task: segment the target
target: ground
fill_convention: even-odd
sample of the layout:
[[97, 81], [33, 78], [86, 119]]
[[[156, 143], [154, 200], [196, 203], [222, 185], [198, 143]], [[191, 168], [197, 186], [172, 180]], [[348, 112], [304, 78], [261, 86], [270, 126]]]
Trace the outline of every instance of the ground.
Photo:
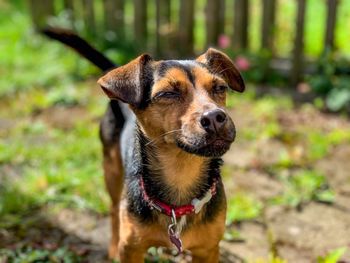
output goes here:
[[[311, 262], [322, 256], [325, 263], [326, 258], [338, 253], [345, 260], [350, 258], [350, 162], [350, 123], [346, 117], [324, 113], [308, 103], [295, 104], [285, 94], [258, 96], [255, 87], [248, 86], [247, 94], [231, 94], [228, 99], [229, 111], [237, 126], [238, 136], [230, 150], [224, 157], [223, 177], [228, 197], [229, 209], [225, 239], [221, 243], [221, 262]], [[59, 259], [69, 262], [106, 262], [106, 249], [109, 237], [108, 198], [105, 192], [102, 179], [100, 148], [98, 137], [98, 122], [107, 101], [93, 80], [79, 83], [67, 93], [67, 88], [31, 90], [3, 99], [0, 104], [0, 178], [2, 182], [0, 189], [0, 263], [15, 258], [21, 262], [19, 258], [42, 258], [55, 262]], [[159, 258], [170, 257], [169, 251], [150, 249], [149, 259], [156, 263]], [[181, 258], [171, 257], [178, 262], [185, 262], [189, 255]]]

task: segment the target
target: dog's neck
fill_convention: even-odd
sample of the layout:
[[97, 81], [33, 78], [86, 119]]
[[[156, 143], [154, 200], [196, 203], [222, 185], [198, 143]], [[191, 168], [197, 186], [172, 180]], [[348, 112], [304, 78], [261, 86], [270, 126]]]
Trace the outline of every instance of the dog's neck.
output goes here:
[[182, 205], [190, 203], [193, 198], [199, 197], [208, 190], [211, 184], [211, 179], [208, 171], [213, 158], [203, 157], [188, 153], [179, 148], [175, 145], [159, 142], [152, 144], [147, 143], [147, 140], [144, 136], [140, 141], [141, 146], [144, 156], [143, 160], [144, 174], [147, 191], [151, 191], [150, 195], [156, 198], [173, 205]]
[[208, 158], [202, 157], [187, 153], [180, 149], [174, 145], [169, 145], [163, 144], [157, 147], [155, 158], [151, 159], [153, 167], [159, 166], [161, 170], [162, 176], [161, 178], [169, 190], [171, 195], [174, 199], [175, 203], [179, 203], [190, 200], [194, 198], [198, 188], [200, 188], [204, 180], [207, 180], [207, 174], [205, 174], [210, 159]]

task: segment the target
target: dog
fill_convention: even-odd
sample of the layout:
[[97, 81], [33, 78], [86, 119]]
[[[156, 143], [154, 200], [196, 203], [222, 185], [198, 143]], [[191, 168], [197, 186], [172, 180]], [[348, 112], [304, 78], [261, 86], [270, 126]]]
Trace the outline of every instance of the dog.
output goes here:
[[161, 246], [175, 248], [180, 252], [184, 249], [191, 250], [193, 262], [219, 262], [219, 242], [224, 235], [226, 212], [226, 199], [223, 184], [220, 177], [221, 157], [230, 147], [236, 136], [235, 126], [225, 108], [225, 100], [228, 89], [243, 93], [245, 87], [243, 78], [229, 57], [216, 49], [210, 48], [202, 55], [193, 60], [164, 60], [156, 61], [148, 54], [141, 55], [125, 65], [118, 67], [84, 40], [70, 31], [50, 28], [43, 31], [46, 35], [71, 47], [106, 73], [97, 81], [105, 94], [111, 99], [106, 112], [101, 121], [100, 136], [103, 146], [103, 164], [106, 187], [111, 198], [111, 214], [112, 236], [109, 248], [109, 257], [123, 262], [134, 263], [143, 262], [145, 253], [150, 246]]

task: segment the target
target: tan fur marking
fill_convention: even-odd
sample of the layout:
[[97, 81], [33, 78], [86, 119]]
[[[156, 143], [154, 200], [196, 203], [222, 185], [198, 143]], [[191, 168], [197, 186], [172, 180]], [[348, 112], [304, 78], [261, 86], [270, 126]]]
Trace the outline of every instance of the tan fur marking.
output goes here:
[[171, 68], [173, 69], [169, 69], [166, 73], [165, 76], [157, 80], [152, 89], [151, 97], [153, 96], [160, 91], [167, 90], [172, 90], [174, 85], [184, 94], [189, 87], [188, 86], [192, 84], [188, 80], [187, 76], [183, 70], [176, 68]]
[[212, 91], [215, 85], [221, 85], [226, 86], [227, 84], [222, 78], [216, 75], [208, 74], [207, 70], [200, 67], [195, 67], [193, 70], [193, 74], [195, 75], [196, 85], [196, 87], [199, 87], [205, 90], [211, 98], [217, 102], [219, 102], [220, 105], [224, 106], [225, 104], [226, 97], [226, 93], [222, 94], [222, 96], [215, 96]]
[[180, 205], [185, 203], [182, 202], [188, 202], [193, 198], [193, 194], [189, 191], [194, 184], [199, 180], [207, 162], [207, 158], [198, 156], [184, 152], [184, 151], [172, 145], [163, 145], [158, 146], [158, 156], [159, 165], [163, 172], [164, 177], [162, 178], [167, 185], [171, 185], [175, 195], [178, 199], [173, 201], [174, 203]]
[[119, 143], [111, 147], [104, 148], [104, 156], [103, 163], [105, 184], [112, 201], [110, 213], [111, 215], [111, 219], [112, 237], [109, 248], [109, 258], [115, 258], [118, 253], [119, 231], [119, 205], [122, 191], [123, 181], [123, 170], [119, 148]]

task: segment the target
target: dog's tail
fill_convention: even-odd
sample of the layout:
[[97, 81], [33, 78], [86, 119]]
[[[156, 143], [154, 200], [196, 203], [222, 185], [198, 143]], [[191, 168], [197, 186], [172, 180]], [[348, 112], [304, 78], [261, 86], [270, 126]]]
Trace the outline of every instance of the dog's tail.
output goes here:
[[48, 27], [42, 30], [41, 32], [48, 37], [56, 40], [64, 44], [73, 49], [103, 71], [106, 71], [116, 67], [117, 65], [110, 60], [80, 37], [72, 31], [70, 30], [59, 28]]
[[[58, 28], [49, 27], [40, 31], [50, 38], [58, 41], [73, 49], [103, 71], [107, 71], [118, 66], [98, 51], [83, 39], [76, 34], [72, 31], [64, 29]], [[116, 141], [114, 137], [119, 137], [121, 130], [124, 125], [126, 116], [123, 112], [122, 107], [120, 102], [112, 99], [109, 103], [106, 114], [104, 116], [101, 121], [100, 134], [102, 141], [105, 146], [110, 146]]]

